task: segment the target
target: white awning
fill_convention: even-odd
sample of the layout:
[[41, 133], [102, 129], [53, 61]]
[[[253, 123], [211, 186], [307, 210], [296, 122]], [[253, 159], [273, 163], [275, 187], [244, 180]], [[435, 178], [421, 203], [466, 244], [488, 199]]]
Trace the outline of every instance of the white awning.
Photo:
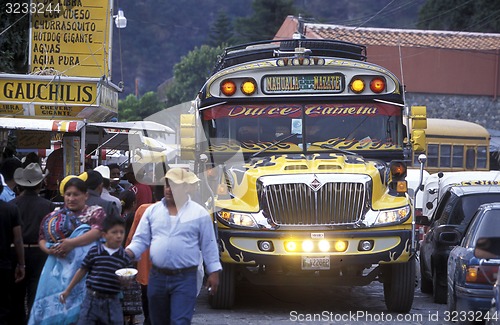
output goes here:
[[175, 134], [175, 131], [171, 128], [162, 124], [151, 121], [130, 121], [128, 122], [107, 122], [89, 123], [88, 126], [99, 127], [105, 129], [105, 132], [110, 133], [121, 133], [120, 129], [125, 132], [128, 130], [139, 130], [146, 131], [163, 132], [169, 134]]
[[6, 129], [27, 130], [40, 131], [63, 132], [78, 132], [86, 123], [82, 121], [62, 120], [47, 120], [37, 119], [15, 118], [0, 118], [0, 129]]

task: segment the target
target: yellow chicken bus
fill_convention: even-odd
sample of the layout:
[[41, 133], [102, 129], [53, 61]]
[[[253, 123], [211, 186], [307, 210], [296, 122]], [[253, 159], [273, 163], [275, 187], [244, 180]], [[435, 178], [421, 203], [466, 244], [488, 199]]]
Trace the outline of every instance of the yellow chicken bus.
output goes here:
[[[415, 284], [415, 241], [412, 211], [406, 184], [406, 162], [411, 160], [411, 151], [424, 149], [425, 106], [409, 108], [405, 105], [402, 85], [395, 75], [383, 67], [367, 62], [365, 46], [330, 40], [295, 39], [247, 44], [227, 49], [220, 57], [215, 69], [193, 102], [192, 113], [181, 116], [181, 156], [195, 160], [195, 171], [201, 174], [214, 195], [206, 201], [216, 224], [223, 268], [217, 293], [209, 298], [213, 308], [229, 308], [233, 306], [237, 281], [244, 279], [253, 284], [287, 285], [300, 284], [327, 286], [340, 285], [366, 285], [374, 281], [383, 282], [386, 307], [393, 312], [408, 312], [412, 306]], [[411, 133], [405, 126], [412, 125]]]

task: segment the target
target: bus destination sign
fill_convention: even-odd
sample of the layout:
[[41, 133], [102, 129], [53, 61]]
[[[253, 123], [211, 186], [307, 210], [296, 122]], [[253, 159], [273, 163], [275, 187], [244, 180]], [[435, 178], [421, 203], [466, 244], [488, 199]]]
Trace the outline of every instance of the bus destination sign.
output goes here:
[[345, 85], [345, 79], [343, 74], [337, 73], [336, 74], [300, 75], [279, 75], [265, 76], [263, 79], [263, 89], [266, 94], [279, 94], [302, 93], [340, 93], [344, 91]]

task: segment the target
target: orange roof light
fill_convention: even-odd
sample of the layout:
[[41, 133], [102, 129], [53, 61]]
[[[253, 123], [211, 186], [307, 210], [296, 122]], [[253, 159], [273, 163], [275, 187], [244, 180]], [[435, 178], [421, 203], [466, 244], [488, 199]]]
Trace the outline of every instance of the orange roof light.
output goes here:
[[408, 190], [407, 185], [407, 181], [405, 180], [401, 180], [403, 181], [397, 181], [396, 186], [396, 191], [399, 193], [406, 193]]
[[385, 85], [386, 87], [385, 81], [384, 79], [380, 77], [375, 77], [377, 78], [373, 78], [370, 83], [370, 89], [375, 93], [380, 93], [385, 90]]
[[231, 96], [235, 94], [236, 90], [236, 84], [231, 80], [226, 80], [222, 82], [220, 88], [222, 93], [227, 96]]
[[357, 94], [362, 92], [365, 88], [365, 84], [363, 80], [358, 78], [356, 78], [352, 80], [350, 84], [350, 87], [353, 92]]
[[390, 171], [394, 178], [395, 177], [405, 177], [406, 175], [406, 169], [407, 169], [405, 164], [401, 162], [392, 162], [390, 166]]
[[257, 86], [255, 80], [251, 79], [244, 81], [241, 85], [241, 90], [245, 95], [249, 96], [255, 93], [257, 89]]

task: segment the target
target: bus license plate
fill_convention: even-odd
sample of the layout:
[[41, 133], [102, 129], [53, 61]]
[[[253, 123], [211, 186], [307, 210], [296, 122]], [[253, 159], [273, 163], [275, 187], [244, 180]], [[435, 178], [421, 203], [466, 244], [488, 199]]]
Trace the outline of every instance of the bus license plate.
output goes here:
[[329, 270], [330, 268], [330, 257], [328, 256], [313, 257], [311, 256], [302, 256], [302, 269], [305, 270]]

